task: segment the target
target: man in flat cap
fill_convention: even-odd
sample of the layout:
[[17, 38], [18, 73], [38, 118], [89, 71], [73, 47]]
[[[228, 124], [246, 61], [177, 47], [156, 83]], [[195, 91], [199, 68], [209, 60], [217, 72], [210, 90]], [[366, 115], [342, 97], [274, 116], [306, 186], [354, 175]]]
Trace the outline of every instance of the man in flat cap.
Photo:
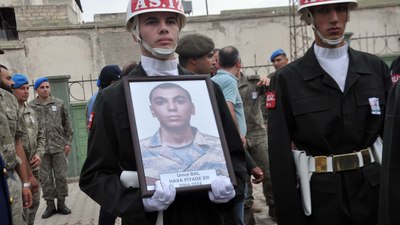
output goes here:
[[179, 64], [188, 70], [197, 74], [210, 74], [212, 69], [212, 64], [213, 50], [215, 45], [212, 39], [206, 36], [199, 34], [190, 34], [185, 36], [180, 39], [177, 46], [176, 51], [179, 55]]

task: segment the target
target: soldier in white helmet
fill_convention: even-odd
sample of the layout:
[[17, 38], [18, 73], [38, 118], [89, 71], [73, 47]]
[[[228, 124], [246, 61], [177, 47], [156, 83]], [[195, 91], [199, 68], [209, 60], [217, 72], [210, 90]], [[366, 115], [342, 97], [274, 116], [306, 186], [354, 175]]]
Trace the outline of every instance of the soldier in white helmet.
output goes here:
[[[130, 0], [128, 5], [126, 27], [141, 48], [141, 60], [138, 66], [127, 75], [113, 85], [98, 94], [92, 115], [92, 122], [89, 126], [88, 155], [82, 169], [80, 180], [80, 186], [82, 190], [98, 203], [109, 213], [122, 217], [122, 223], [143, 225], [152, 224], [179, 225], [223, 225], [223, 213], [232, 213], [236, 202], [243, 199], [244, 184], [247, 178], [244, 159], [244, 152], [240, 137], [231, 118], [222, 93], [218, 87], [214, 85], [219, 110], [237, 182], [237, 186], [233, 186], [229, 178], [220, 176], [211, 183], [211, 190], [177, 193], [173, 185], [169, 186], [159, 181], [155, 182], [155, 192], [153, 196], [147, 198], [143, 198], [135, 175], [137, 168], [123, 83], [127, 77], [172, 76], [191, 74], [186, 70], [182, 69], [177, 63], [175, 52], [180, 31], [186, 25], [186, 18], [183, 12], [182, 3], [178, 0]], [[235, 224], [235, 217], [231, 224]]]
[[[350, 18], [350, 11], [357, 7], [357, 0], [300, 0], [299, 11], [302, 19], [312, 26], [315, 36], [315, 42], [304, 56], [279, 70], [272, 80], [267, 99], [270, 167], [276, 207], [278, 225], [377, 225], [380, 170], [379, 158], [374, 153], [372, 147], [380, 135], [382, 135], [386, 101], [391, 82], [388, 69], [385, 63], [376, 56], [351, 49], [343, 39], [346, 25]], [[296, 146], [297, 150], [292, 151], [292, 143]], [[300, 178], [299, 182], [296, 176], [296, 171]]]

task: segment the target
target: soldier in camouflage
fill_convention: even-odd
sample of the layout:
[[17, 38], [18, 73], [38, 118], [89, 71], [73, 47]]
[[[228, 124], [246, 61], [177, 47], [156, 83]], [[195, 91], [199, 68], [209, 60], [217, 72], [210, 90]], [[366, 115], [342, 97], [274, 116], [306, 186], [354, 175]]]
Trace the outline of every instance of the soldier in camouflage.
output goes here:
[[[10, 92], [12, 89], [13, 82], [7, 68], [0, 64], [0, 122], [1, 126], [0, 133], [1, 147], [2, 155], [6, 164], [7, 182], [10, 193], [10, 200], [12, 216], [12, 223], [15, 225], [26, 225], [23, 209], [32, 206], [31, 182], [36, 190], [38, 183], [37, 182], [32, 175], [31, 171], [27, 165], [27, 161], [20, 138], [23, 132], [21, 128], [21, 124], [18, 115], [18, 104], [16, 99]], [[36, 191], [33, 188], [32, 191]]]
[[[51, 92], [50, 85], [47, 78], [43, 77], [35, 80], [34, 88], [38, 95], [37, 98], [29, 102], [29, 106], [33, 108], [38, 116], [40, 125], [43, 129], [46, 141], [45, 149], [40, 168], [40, 172], [42, 184], [43, 197], [46, 201], [47, 205], [46, 209], [41, 218], [49, 218], [57, 212], [64, 215], [70, 214], [71, 210], [65, 205], [65, 197], [68, 196], [67, 174], [68, 170], [68, 162], [67, 158], [71, 150], [71, 145], [73, 132], [70, 121], [69, 113], [62, 100], [51, 96]], [[55, 199], [57, 199], [57, 209], [55, 206]]]
[[[265, 175], [262, 181], [263, 185], [263, 193], [266, 199], [267, 204], [270, 208], [270, 216], [274, 218], [273, 208], [274, 203], [273, 201], [272, 188], [269, 169], [267, 137], [267, 133], [260, 106], [261, 97], [266, 93], [266, 86], [269, 82], [269, 78], [262, 78], [258, 75], [251, 75], [249, 76], [240, 76], [238, 83], [239, 90], [244, 106], [244, 110], [248, 131], [246, 135], [246, 148], [256, 163], [261, 169]], [[245, 221], [246, 225], [254, 225], [255, 221], [253, 213], [253, 205], [252, 186], [249, 179], [248, 184], [248, 195], [245, 201]]]
[[155, 181], [158, 180], [161, 173], [168, 173], [188, 171], [208, 170], [212, 169], [216, 170], [217, 175], [229, 176], [221, 144], [221, 140], [217, 137], [201, 133], [197, 128], [191, 126], [190, 121], [195, 112], [195, 107], [191, 100], [191, 97], [188, 91], [175, 83], [162, 83], [152, 89], [149, 96], [150, 102], [150, 109], [153, 117], [157, 118], [160, 123], [160, 129], [151, 137], [146, 138], [140, 141], [142, 155], [147, 185], [154, 185]]
[[[35, 111], [30, 107], [26, 103], [29, 97], [29, 82], [26, 76], [21, 74], [16, 74], [11, 78], [14, 82], [14, 90], [13, 94], [17, 99], [19, 106], [19, 110], [20, 118], [22, 118], [22, 128], [24, 132], [21, 138], [25, 153], [29, 161], [32, 172], [36, 180], [40, 180], [39, 168], [43, 154], [44, 154], [45, 140], [42, 128], [39, 125], [39, 121]], [[32, 206], [24, 211], [26, 218], [27, 216], [28, 225], [33, 225], [35, 220], [35, 216], [37, 211], [39, 207], [40, 199], [40, 187], [37, 192], [33, 193], [33, 202]]]

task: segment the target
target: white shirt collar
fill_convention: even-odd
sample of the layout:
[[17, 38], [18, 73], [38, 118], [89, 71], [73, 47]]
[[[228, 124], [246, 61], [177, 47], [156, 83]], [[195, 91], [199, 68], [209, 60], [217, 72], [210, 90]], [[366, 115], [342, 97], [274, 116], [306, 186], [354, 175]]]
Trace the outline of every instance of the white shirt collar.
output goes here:
[[161, 60], [141, 55], [141, 64], [144, 70], [147, 74], [149, 76], [175, 76], [179, 75], [178, 66], [177, 60]]
[[314, 52], [318, 59], [319, 58], [327, 58], [325, 59], [331, 58], [329, 59], [339, 58], [344, 56], [347, 55], [348, 51], [348, 44], [346, 43], [345, 45], [337, 48], [324, 48], [319, 46], [315, 44], [314, 47]]

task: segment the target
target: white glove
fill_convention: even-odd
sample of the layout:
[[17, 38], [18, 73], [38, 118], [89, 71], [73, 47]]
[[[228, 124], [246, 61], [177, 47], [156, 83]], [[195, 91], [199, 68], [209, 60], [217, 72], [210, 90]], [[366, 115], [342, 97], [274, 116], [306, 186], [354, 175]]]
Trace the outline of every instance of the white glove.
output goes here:
[[124, 170], [121, 174], [120, 176], [120, 180], [124, 187], [128, 188], [131, 187], [135, 188], [139, 188], [139, 184], [137, 172], [135, 171], [128, 171]]
[[155, 191], [152, 197], [150, 198], [144, 198], [142, 199], [144, 207], [146, 212], [161, 211], [162, 211], [168, 208], [170, 204], [174, 201], [176, 194], [176, 190], [174, 186], [172, 185], [168, 185], [159, 181], [156, 181], [155, 186]]
[[236, 193], [235, 192], [234, 188], [229, 178], [222, 176], [217, 176], [217, 178], [212, 181], [211, 184], [211, 191], [208, 192], [210, 200], [215, 203], [225, 203], [229, 201], [234, 198]]

